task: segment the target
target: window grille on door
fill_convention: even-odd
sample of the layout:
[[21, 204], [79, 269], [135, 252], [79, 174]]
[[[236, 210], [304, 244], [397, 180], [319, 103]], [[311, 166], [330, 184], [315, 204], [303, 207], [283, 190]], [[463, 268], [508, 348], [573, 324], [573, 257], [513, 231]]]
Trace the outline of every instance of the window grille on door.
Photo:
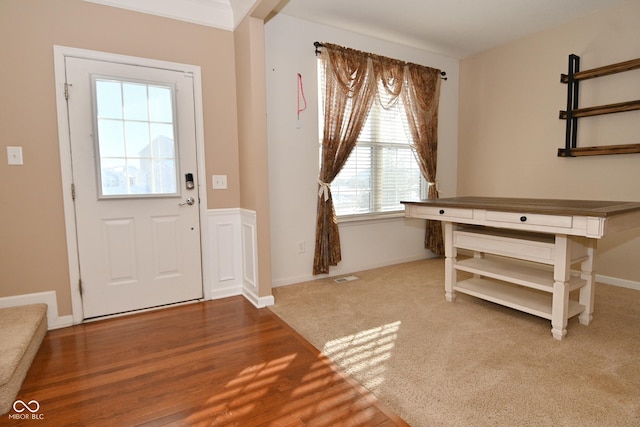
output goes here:
[[93, 77], [95, 117], [97, 132], [97, 143], [100, 197], [177, 196], [178, 172], [175, 130], [174, 87], [135, 81], [125, 81], [106, 77]]

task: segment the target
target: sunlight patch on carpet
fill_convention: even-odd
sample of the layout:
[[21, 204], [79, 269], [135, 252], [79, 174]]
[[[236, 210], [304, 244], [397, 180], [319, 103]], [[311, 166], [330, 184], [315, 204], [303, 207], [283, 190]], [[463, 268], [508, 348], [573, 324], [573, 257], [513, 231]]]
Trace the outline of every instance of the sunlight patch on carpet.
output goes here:
[[369, 389], [374, 389], [384, 382], [387, 369], [385, 363], [391, 358], [400, 327], [402, 322], [398, 321], [362, 331], [327, 342], [323, 348], [322, 352], [343, 368], [350, 375], [357, 374], [364, 386]]

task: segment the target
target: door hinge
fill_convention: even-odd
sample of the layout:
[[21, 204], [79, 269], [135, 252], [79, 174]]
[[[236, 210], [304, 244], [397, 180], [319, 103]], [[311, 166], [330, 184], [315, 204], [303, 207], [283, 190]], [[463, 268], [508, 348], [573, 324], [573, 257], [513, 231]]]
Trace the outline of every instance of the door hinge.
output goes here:
[[72, 86], [72, 85], [65, 82], [64, 85], [64, 95], [66, 100], [70, 99], [69, 98], [69, 87]]
[[71, 192], [72, 200], [76, 201], [75, 200], [75, 196], [76, 194], [75, 189], [75, 185], [73, 182], [71, 185]]
[[79, 289], [79, 290], [81, 297], [83, 294], [83, 290], [82, 281], [80, 278], [78, 283]]

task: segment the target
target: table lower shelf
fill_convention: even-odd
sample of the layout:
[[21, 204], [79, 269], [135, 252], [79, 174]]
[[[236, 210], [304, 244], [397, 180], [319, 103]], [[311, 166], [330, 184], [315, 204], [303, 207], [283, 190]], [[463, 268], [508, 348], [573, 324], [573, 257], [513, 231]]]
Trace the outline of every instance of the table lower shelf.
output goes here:
[[[527, 262], [505, 257], [487, 257], [485, 258], [472, 258], [457, 260], [453, 267], [457, 270], [464, 271], [500, 281], [510, 282], [514, 284], [547, 292], [552, 293], [553, 289], [554, 280], [552, 267], [540, 264]], [[580, 278], [580, 276], [574, 275], [570, 277], [568, 285], [570, 291], [578, 289], [586, 285], [586, 281]]]
[[[505, 282], [483, 278], [471, 278], [456, 283], [453, 288], [456, 291], [489, 301], [550, 320], [552, 319], [552, 294], [539, 292], [520, 286]], [[586, 308], [576, 301], [570, 300], [568, 310], [567, 319], [579, 314]]]

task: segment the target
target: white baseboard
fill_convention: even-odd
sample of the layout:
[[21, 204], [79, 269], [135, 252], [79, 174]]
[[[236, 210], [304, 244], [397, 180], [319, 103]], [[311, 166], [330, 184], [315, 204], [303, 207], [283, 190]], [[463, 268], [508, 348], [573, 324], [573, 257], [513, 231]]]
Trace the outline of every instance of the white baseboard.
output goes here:
[[640, 282], [624, 279], [607, 276], [596, 274], [596, 282], [609, 285], [627, 288], [636, 290], [640, 290]]
[[43, 303], [47, 304], [48, 307], [47, 312], [48, 329], [50, 330], [70, 326], [73, 324], [73, 319], [72, 315], [60, 316], [58, 314], [57, 300], [55, 291], [48, 291], [44, 292], [19, 295], [0, 298], [0, 308], [19, 306], [32, 304]]
[[243, 294], [241, 286], [235, 285], [236, 284], [225, 287], [221, 287], [219, 286], [210, 290], [210, 295], [212, 300], [226, 298], [234, 296], [242, 295]]
[[73, 326], [73, 316], [71, 315], [68, 315], [64, 316], [58, 316], [57, 321], [53, 324], [49, 324], [48, 327], [49, 330], [57, 329], [67, 327]]
[[242, 295], [248, 300], [257, 308], [264, 308], [275, 304], [275, 300], [273, 296], [274, 295], [270, 295], [265, 297], [260, 297], [255, 294], [251, 289], [245, 288], [244, 287]]
[[345, 269], [341, 269], [340, 266], [333, 267], [329, 274], [314, 275], [310, 272], [309, 274], [292, 277], [283, 278], [275, 280], [271, 283], [273, 288], [285, 286], [325, 278], [350, 274], [360, 271], [364, 271], [382, 267], [427, 259], [423, 256], [418, 256], [401, 259], [390, 260], [384, 262], [353, 266], [347, 270]]

